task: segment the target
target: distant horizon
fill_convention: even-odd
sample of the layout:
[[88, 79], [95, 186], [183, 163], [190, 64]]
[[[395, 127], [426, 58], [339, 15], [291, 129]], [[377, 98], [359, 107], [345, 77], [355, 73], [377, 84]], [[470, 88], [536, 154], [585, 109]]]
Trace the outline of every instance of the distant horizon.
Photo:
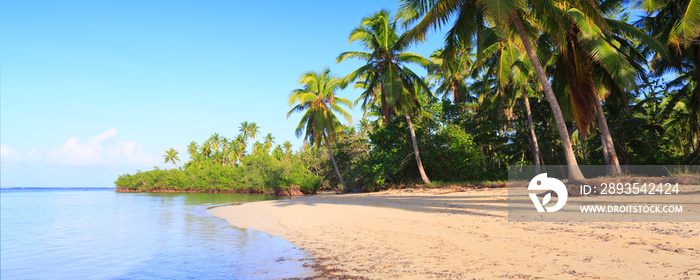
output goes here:
[[12, 187], [0, 186], [0, 189], [116, 189], [116, 187]]

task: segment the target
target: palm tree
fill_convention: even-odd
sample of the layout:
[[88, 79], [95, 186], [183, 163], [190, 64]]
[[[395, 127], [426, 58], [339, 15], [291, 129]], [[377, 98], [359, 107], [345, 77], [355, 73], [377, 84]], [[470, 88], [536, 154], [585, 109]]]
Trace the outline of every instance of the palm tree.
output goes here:
[[486, 34], [483, 44], [482, 60], [477, 62], [475, 68], [485, 68], [487, 59], [493, 59], [491, 66], [487, 71], [495, 74], [499, 88], [503, 90], [502, 92], [511, 95], [508, 98], [516, 99], [518, 93], [522, 96], [528, 123], [531, 149], [536, 174], [540, 174], [541, 157], [538, 140], [535, 132], [533, 119], [528, 94], [533, 89], [530, 85], [533, 79], [532, 74], [532, 65], [512, 38], [505, 38], [495, 29], [489, 29]]
[[[448, 32], [446, 41], [451, 50], [448, 56], [454, 56], [456, 47], [459, 42], [472, 42], [473, 37], [480, 37], [487, 22], [498, 28], [505, 28], [513, 26], [530, 61], [552, 110], [567, 161], [569, 174], [569, 179], [576, 181], [584, 178], [578, 166], [561, 108], [555, 96], [550, 83], [531, 42], [526, 27], [530, 30], [533, 25], [539, 26], [546, 30], [558, 28], [565, 30], [576, 22], [562, 7], [560, 2], [499, 0], [442, 2], [414, 0], [402, 0], [401, 13], [405, 19], [405, 26], [418, 21], [417, 25], [408, 33], [412, 40], [422, 40], [430, 28], [437, 28], [450, 21], [451, 15], [457, 15], [453, 28]], [[577, 1], [576, 11], [583, 16], [591, 19], [598, 24], [603, 24], [603, 19], [593, 2]], [[557, 45], [562, 46], [566, 45], [566, 37], [559, 35]]]
[[212, 150], [212, 145], [211, 141], [208, 140], [204, 142], [200, 148], [202, 154], [207, 157], [210, 157], [213, 151]]
[[698, 51], [697, 47], [700, 43], [697, 38], [700, 36], [700, 1], [694, 0], [671, 0], [663, 1], [643, 0], [638, 2], [644, 10], [645, 10], [651, 15], [657, 12], [651, 21], [652, 25], [647, 25], [648, 29], [655, 33], [662, 35], [662, 39], [677, 49], [682, 46], [688, 47], [692, 47], [694, 52]]
[[421, 160], [414, 128], [410, 115], [416, 111], [420, 111], [421, 105], [418, 98], [418, 95], [430, 95], [429, 91], [424, 91], [424, 88], [417, 83], [412, 83], [413, 87], [405, 89], [401, 99], [398, 103], [397, 101], [396, 112], [404, 114], [409, 128], [415, 157], [421, 178], [425, 184], [429, 184], [430, 181], [425, 172]]
[[397, 21], [393, 19], [388, 11], [382, 10], [375, 14], [362, 20], [361, 24], [350, 33], [350, 43], [357, 40], [372, 53], [362, 52], [346, 52], [339, 55], [336, 62], [341, 62], [351, 58], [358, 58], [366, 61], [365, 65], [351, 73], [343, 79], [343, 87], [361, 77], [365, 78], [360, 84], [365, 89], [363, 107], [368, 105], [367, 99], [371, 99], [370, 106], [379, 99], [381, 113], [384, 118], [384, 125], [388, 125], [394, 113], [404, 114], [411, 129], [414, 151], [421, 178], [425, 184], [430, 182], [423, 168], [420, 158], [412, 123], [409, 115], [415, 107], [411, 104], [416, 100], [415, 87], [421, 87], [425, 92], [430, 93], [427, 85], [422, 78], [402, 64], [409, 63], [417, 63], [425, 67], [433, 66], [431, 62], [418, 54], [404, 52], [409, 46], [404, 33], [400, 37], [397, 33]]
[[690, 98], [685, 97], [674, 105], [673, 112], [668, 120], [663, 124], [669, 134], [674, 134], [676, 140], [682, 144], [678, 146], [690, 146], [692, 153], [684, 160], [684, 164], [688, 165], [695, 164], [700, 158], [700, 147], [698, 147], [700, 140], [700, 123], [690, 116], [691, 113], [689, 109], [691, 106]]
[[247, 121], [243, 121], [239, 127], [239, 131], [243, 136], [246, 139], [250, 138], [249, 137], [251, 126], [250, 128], [250, 123], [247, 122]]
[[253, 153], [258, 153], [264, 150], [265, 150], [265, 148], [264, 144], [258, 141], [256, 141], [253, 145]]
[[237, 136], [233, 141], [237, 143], [238, 151], [238, 153], [240, 157], [244, 156], [247, 150], [247, 139], [245, 135], [245, 133], [237, 135]]
[[438, 86], [435, 90], [436, 95], [443, 94], [445, 98], [450, 94], [455, 104], [460, 104], [466, 101], [468, 92], [466, 80], [470, 73], [470, 69], [473, 63], [472, 46], [460, 46], [460, 49], [456, 57], [453, 58], [457, 61], [445, 61], [444, 49], [440, 49], [434, 52], [430, 58], [435, 65], [431, 70], [432, 70], [428, 77], [431, 79], [438, 81]]
[[196, 154], [198, 154], [198, 149], [199, 149], [197, 144], [195, 144], [197, 143], [193, 141], [187, 146], [187, 150], [189, 155], [191, 159], [194, 159]]
[[[599, 68], [613, 70], [616, 72], [608, 71], [611, 80], [617, 79], [621, 85], [628, 85], [636, 72], [629, 63], [625, 63], [623, 58], [605, 41], [600, 38], [605, 35], [597, 33], [580, 36], [585, 40], [592, 38], [600, 41], [583, 43], [589, 50], [572, 49], [571, 41], [579, 41], [578, 37], [568, 34], [568, 43], [566, 51], [558, 48], [557, 59], [551, 59], [557, 63], [554, 68], [560, 72], [566, 72], [566, 75], [555, 72], [553, 87], [561, 93], [567, 93], [571, 101], [563, 106], [564, 111], [569, 111], [576, 124], [581, 136], [586, 136], [596, 116], [599, 122], [604, 153], [607, 162], [610, 176], [620, 174], [620, 169], [612, 142], [602, 110], [601, 104], [598, 98], [591, 65], [601, 61], [604, 65]], [[532, 121], [527, 93], [532, 75], [532, 65], [523, 53], [522, 48], [517, 42], [517, 38], [505, 38], [495, 29], [488, 29], [483, 44], [483, 59], [476, 64], [477, 68], [488, 68], [487, 73], [495, 73], [500, 89], [511, 98], [522, 92], [530, 128], [532, 153], [536, 172], [539, 173], [539, 149]], [[573, 30], [584, 30], [589, 33], [599, 29], [590, 27], [595, 24], [581, 19], [576, 24], [589, 26], [578, 27]], [[545, 46], [552, 46], [552, 41], [546, 44], [540, 43]], [[548, 53], [548, 50], [539, 50], [538, 53]], [[574, 105], [571, 109], [566, 105], [570, 103]], [[634, 27], [626, 26], [627, 30]]]
[[595, 6], [597, 13], [585, 14], [574, 6], [575, 2], [562, 2], [562, 8], [570, 19], [571, 24], [549, 26], [548, 33], [556, 47], [553, 58], [554, 82], [553, 87], [559, 91], [567, 93], [572, 105], [571, 114], [581, 135], [585, 137], [593, 127], [596, 118], [601, 137], [601, 142], [609, 175], [620, 175], [621, 170], [613, 141], [601, 103], [611, 94], [625, 96], [624, 92], [637, 90], [636, 78], [643, 76], [643, 65], [647, 63], [646, 58], [635, 47], [636, 42], [641, 42], [645, 46], [655, 51], [662, 57], [668, 57], [667, 50], [660, 42], [626, 22], [604, 16], [612, 14], [622, 7], [625, 2], [618, 0], [606, 0]]
[[208, 158], [199, 153], [196, 153], [192, 159], [191, 161], [186, 163], [185, 168], [188, 169], [193, 167], [198, 168], [202, 168], [204, 163], [207, 162]]
[[226, 156], [227, 160], [230, 165], [235, 165], [239, 160], [241, 156], [241, 151], [240, 146], [239, 148], [240, 143], [234, 140], [232, 140], [226, 144], [228, 147]]
[[335, 96], [335, 91], [339, 89], [341, 80], [331, 74], [329, 68], [325, 68], [319, 73], [313, 71], [307, 72], [302, 75], [299, 83], [302, 87], [291, 92], [288, 99], [290, 106], [294, 106], [287, 114], [287, 119], [292, 113], [299, 112], [304, 113], [295, 131], [297, 137], [304, 135], [304, 140], [318, 147], [323, 139], [325, 143], [339, 180], [344, 187], [348, 187], [340, 173], [331, 148], [331, 142], [335, 139], [337, 131], [341, 129], [341, 125], [334, 113], [341, 114], [348, 122], [352, 122], [351, 116], [342, 108], [338, 105], [344, 105], [352, 109], [352, 105], [349, 100]]
[[[641, 26], [651, 35], [659, 39], [671, 50], [668, 57], [656, 55], [652, 62], [653, 75], [658, 77], [671, 72], [678, 73], [676, 79], [671, 83], [682, 87], [671, 100], [662, 116], [669, 117], [676, 104], [683, 99], [688, 99], [688, 104], [683, 106], [687, 112], [687, 116], [692, 124], [700, 123], [700, 1], [694, 0], [678, 0], [658, 1], [644, 0], [639, 2], [648, 15], [636, 23]], [[700, 153], [700, 138], [691, 144], [690, 154], [684, 162], [689, 163]], [[700, 135], [699, 129], [691, 132]]]
[[271, 133], [268, 133], [264, 138], [264, 145], [265, 149], [269, 152], [275, 142], [274, 141], [275, 138], [273, 137]]
[[212, 148], [214, 151], [218, 151], [220, 147], [221, 142], [222, 143], [220, 135], [218, 133], [214, 133], [209, 139], [209, 140], [212, 144]]
[[415, 63], [427, 67], [431, 65], [430, 61], [415, 53], [405, 52], [409, 46], [409, 42], [404, 35], [398, 36], [397, 31], [397, 23], [388, 10], [381, 10], [373, 15], [362, 19], [361, 24], [350, 33], [349, 42], [359, 41], [368, 52], [353, 51], [341, 53], [337, 59], [338, 63], [353, 58], [364, 60], [366, 64], [347, 75], [342, 81], [341, 87], [345, 87], [359, 78], [365, 79], [361, 83], [366, 90], [363, 96], [367, 105], [367, 99], [371, 99], [373, 103], [379, 101], [381, 113], [384, 118], [384, 125], [388, 125], [394, 112], [393, 108], [405, 89], [405, 80], [410, 79], [419, 82], [427, 89], [422, 79], [409, 69], [402, 65], [408, 63]]
[[292, 144], [288, 141], [285, 141], [282, 145], [284, 149], [285, 153], [289, 154], [290, 153], [291, 153]]
[[359, 134], [364, 136], [372, 130], [372, 128], [370, 122], [365, 118], [364, 118], [359, 121], [358, 126]]
[[276, 145], [274, 150], [271, 153], [271, 155], [275, 158], [279, 160], [281, 160], [282, 157], [284, 153], [283, 150], [282, 146], [278, 145]]
[[533, 158], [533, 162], [535, 163], [535, 173], [540, 174], [540, 165], [543, 164], [540, 160], [541, 155], [537, 138], [535, 131], [529, 100], [527, 89], [523, 88], [522, 92], [522, 96], [526, 111], [528, 123], [529, 130], [531, 139], [530, 141], [532, 144], [531, 150]]
[[168, 149], [164, 155], [163, 154], [164, 159], [164, 163], [171, 162], [172, 162], [173, 165], [177, 167], [176, 161], [180, 161], [178, 154], [180, 153], [173, 148]]
[[249, 128], [249, 137], [254, 139], [258, 134], [260, 132], [259, 129], [260, 128], [255, 122], [251, 122]]

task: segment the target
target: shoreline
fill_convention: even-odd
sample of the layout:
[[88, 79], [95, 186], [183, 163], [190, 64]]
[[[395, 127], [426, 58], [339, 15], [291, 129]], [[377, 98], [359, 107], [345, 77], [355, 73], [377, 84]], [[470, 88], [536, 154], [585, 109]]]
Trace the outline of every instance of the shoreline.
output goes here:
[[286, 189], [270, 190], [260, 191], [247, 189], [225, 190], [211, 190], [205, 191], [193, 189], [184, 190], [174, 189], [153, 189], [145, 190], [122, 188], [112, 189], [116, 192], [121, 193], [226, 193], [249, 194], [259, 194], [274, 195], [284, 197], [295, 197], [309, 195], [313, 194], [305, 194], [297, 187]]
[[324, 277], [361, 277], [369, 279], [399, 278], [404, 279], [446, 278], [459, 279], [508, 277], [517, 279], [546, 278], [594, 279], [655, 278], [683, 279], [700, 276], [700, 223], [607, 223], [603, 222], [585, 223], [519, 223], [507, 221], [507, 189], [483, 189], [463, 190], [428, 189], [424, 190], [397, 190], [374, 193], [350, 194], [323, 194], [292, 199], [253, 202], [240, 205], [219, 207], [208, 212], [225, 219], [233, 226], [258, 230], [286, 239], [314, 257], [318, 264], [330, 272]]

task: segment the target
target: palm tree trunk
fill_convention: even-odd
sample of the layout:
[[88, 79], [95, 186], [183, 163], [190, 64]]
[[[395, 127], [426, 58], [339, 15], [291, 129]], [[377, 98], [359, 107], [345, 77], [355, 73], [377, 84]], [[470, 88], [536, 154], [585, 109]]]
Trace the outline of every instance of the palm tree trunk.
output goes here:
[[[700, 64], [700, 44], [696, 40], [692, 47], [693, 51], [693, 54], [695, 69], [694, 77], [695, 87], [693, 91], [693, 94], [690, 99], [692, 103], [692, 101], [696, 101], [695, 105], [697, 106], [700, 101], [700, 67], [698, 67]], [[691, 108], [691, 113], [692, 113], [692, 109]], [[693, 106], [690, 107], [692, 108]]]
[[684, 164], [686, 165], [690, 165], [699, 154], [700, 156], [700, 145], [698, 145], [697, 147], [696, 145], [694, 152], [692, 153], [685, 159]]
[[522, 94], [525, 105], [527, 116], [531, 139], [533, 160], [535, 164], [535, 173], [540, 175], [540, 167], [539, 148], [534, 128], [533, 120], [530, 107], [529, 100], [527, 93], [524, 88]]
[[425, 184], [429, 184], [430, 182], [425, 172], [421, 161], [417, 144], [417, 142], [413, 125], [411, 120], [407, 113], [405, 115], [406, 119], [409, 126], [412, 142], [417, 163], [419, 171], [421, 178]]
[[582, 135], [579, 138], [579, 142], [580, 142], [582, 157], [584, 166], [587, 162], [587, 152], [585, 147], [584, 138]]
[[390, 120], [391, 122], [391, 115], [389, 105], [388, 107], [386, 95], [384, 90], [384, 86], [382, 83], [381, 88], [381, 106], [380, 108], [382, 117], [384, 118], [384, 127], [388, 127]]
[[551, 107], [562, 143], [563, 148], [567, 162], [570, 181], [579, 181], [584, 179], [583, 175], [579, 169], [568, 133], [563, 115], [557, 101], [550, 84], [547, 79], [546, 75], [531, 44], [528, 36], [520, 19], [517, 14], [513, 14], [511, 18], [522, 41], [523, 45], [536, 73], [539, 80], [544, 90]]
[[597, 99], [594, 103], [597, 115], [602, 144], [604, 151], [604, 156], [606, 163], [607, 174], [611, 176], [618, 176], [622, 173], [621, 169], [611, 136], [603, 110], [601, 103]]
[[[700, 65], [700, 44], [696, 41], [693, 45], [693, 55], [695, 67], [696, 67], [694, 75], [695, 87], [693, 93], [690, 97], [691, 104], [690, 108], [691, 118], [691, 123], [693, 122], [698, 123], [697, 114], [699, 113], [695, 110], [700, 110], [700, 67], [697, 66]], [[695, 144], [695, 151], [685, 160], [686, 164], [691, 164], [698, 160], [698, 156], [700, 149], [700, 140], [696, 146]], [[700, 133], [700, 132], [696, 131], [695, 133]]]
[[348, 187], [345, 182], [340, 173], [333, 154], [328, 138], [324, 133], [324, 138], [327, 148], [333, 164], [337, 175], [343, 187]]
[[462, 94], [459, 88], [459, 84], [457, 84], [457, 81], [453, 81], [452, 85], [453, 91], [453, 99], [455, 104], [460, 104], [463, 102], [462, 99]]

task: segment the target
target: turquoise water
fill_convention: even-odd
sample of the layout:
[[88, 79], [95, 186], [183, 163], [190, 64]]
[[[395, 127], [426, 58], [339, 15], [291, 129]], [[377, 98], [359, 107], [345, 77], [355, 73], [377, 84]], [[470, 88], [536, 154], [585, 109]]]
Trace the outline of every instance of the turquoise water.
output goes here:
[[232, 227], [225, 220], [206, 214], [207, 208], [239, 202], [274, 199], [270, 196], [234, 194], [164, 194], [118, 193], [108, 189], [1, 189], [0, 194], [0, 278], [5, 279], [273, 279], [313, 275], [311, 271], [303, 266], [306, 254], [285, 240], [257, 231]]

